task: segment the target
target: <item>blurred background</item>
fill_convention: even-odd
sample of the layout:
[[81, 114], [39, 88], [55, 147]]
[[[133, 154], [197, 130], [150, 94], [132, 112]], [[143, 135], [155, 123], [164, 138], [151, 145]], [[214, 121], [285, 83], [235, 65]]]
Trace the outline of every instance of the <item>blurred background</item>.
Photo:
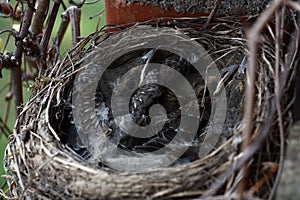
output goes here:
[[[105, 13], [98, 15], [104, 8], [104, 0], [100, 0], [94, 4], [88, 5], [84, 5], [81, 9], [81, 19], [80, 23], [81, 31], [81, 36], [84, 37], [95, 31], [98, 23], [100, 28], [104, 25], [105, 19]], [[13, 98], [10, 102], [10, 104], [7, 103], [9, 99], [10, 93], [10, 86], [9, 82], [10, 78], [10, 71], [7, 69], [3, 69], [2, 72], [3, 77], [0, 81], [0, 118], [3, 119], [6, 114], [4, 113], [8, 112], [7, 125], [12, 132], [15, 118], [14, 109], [14, 105]], [[7, 32], [0, 35], [0, 47], [1, 53], [5, 55], [5, 54], [9, 52], [13, 53], [15, 50], [15, 42], [13, 37], [9, 37]], [[5, 174], [3, 164], [3, 157], [7, 142], [7, 139], [5, 135], [0, 133], [0, 187], [4, 184], [4, 180], [1, 175]], [[72, 40], [70, 24], [61, 45], [60, 52], [63, 57], [68, 50], [72, 47]], [[18, 31], [20, 22], [14, 21], [10, 18], [0, 18], [0, 31], [13, 28]], [[55, 37], [59, 28], [61, 21], [60, 15], [64, 11], [61, 5], [58, 16], [55, 22], [55, 26], [52, 33], [51, 40]], [[27, 101], [30, 95], [30, 91], [28, 87], [29, 81], [28, 84], [25, 81], [23, 84], [24, 104]], [[10, 1], [10, 5], [15, 5], [15, 1]], [[7, 40], [8, 40], [8, 44], [6, 48], [4, 48]], [[68, 2], [64, 3], [69, 6]], [[0, 0], [0, 3], [4, 1]], [[1, 122], [0, 126], [2, 126]]]

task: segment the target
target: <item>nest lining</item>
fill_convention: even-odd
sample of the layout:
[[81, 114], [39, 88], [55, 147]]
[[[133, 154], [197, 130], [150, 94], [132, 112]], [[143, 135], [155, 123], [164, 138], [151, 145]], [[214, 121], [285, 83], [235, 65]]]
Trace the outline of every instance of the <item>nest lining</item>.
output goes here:
[[[240, 107], [227, 112], [238, 113], [234, 119], [229, 122], [228, 133], [213, 151], [203, 158], [187, 164], [174, 167], [160, 168], [150, 172], [139, 174], [134, 173], [118, 172], [111, 169], [86, 163], [83, 158], [61, 142], [61, 133], [57, 129], [58, 125], [52, 122], [54, 117], [61, 117], [61, 111], [70, 100], [70, 93], [76, 72], [76, 63], [82, 59], [86, 53], [93, 51], [94, 45], [112, 33], [110, 33], [97, 37], [98, 33], [94, 33], [79, 43], [63, 60], [52, 67], [45, 77], [40, 77], [30, 101], [23, 110], [15, 125], [14, 136], [10, 138], [9, 144], [7, 148], [5, 161], [6, 169], [13, 174], [10, 181], [10, 196], [15, 197], [25, 197], [31, 199], [51, 199], [55, 198], [68, 199], [88, 198], [93, 199], [142, 199], [167, 199], [200, 197], [214, 199], [230, 197], [238, 198], [236, 191], [240, 177], [238, 169], [241, 165], [240, 157], [243, 153], [240, 148], [242, 136], [241, 130], [242, 126], [241, 119], [244, 116]], [[253, 156], [253, 163], [250, 167], [252, 174], [248, 187], [252, 189], [256, 182], [263, 177], [264, 171], [263, 165], [267, 163], [278, 163], [279, 157], [279, 139], [276, 118], [276, 112], [273, 101], [274, 91], [269, 89], [274, 87], [274, 81], [272, 76], [274, 63], [274, 46], [272, 42], [266, 42], [260, 51], [259, 72], [257, 87], [255, 118], [255, 135], [264, 134], [270, 134], [263, 148]], [[211, 24], [210, 31], [198, 29], [199, 23], [173, 22], [177, 27], [199, 41], [209, 52], [218, 66], [228, 66], [232, 64], [241, 63], [245, 51], [245, 41], [241, 25], [233, 20], [224, 18], [224, 22], [217, 25]], [[273, 178], [270, 178], [256, 191], [251, 194], [265, 199], [272, 187]], [[242, 99], [244, 83], [232, 84], [231, 93], [239, 91]], [[222, 180], [222, 187], [216, 187], [217, 180]], [[87, 50], [82, 47], [89, 43], [93, 44]], [[291, 103], [288, 97], [283, 105]], [[290, 124], [287, 116], [285, 128]], [[290, 91], [284, 90], [283, 95]], [[288, 115], [288, 111], [282, 114]], [[290, 68], [290, 73], [294, 69]]]

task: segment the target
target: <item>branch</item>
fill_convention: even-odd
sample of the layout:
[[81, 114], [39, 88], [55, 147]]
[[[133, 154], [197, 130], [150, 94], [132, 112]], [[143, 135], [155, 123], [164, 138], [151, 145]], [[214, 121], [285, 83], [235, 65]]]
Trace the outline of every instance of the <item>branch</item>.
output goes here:
[[21, 111], [21, 107], [23, 103], [22, 81], [22, 77], [21, 68], [23, 49], [22, 51], [22, 41], [26, 36], [28, 34], [28, 30], [30, 26], [32, 17], [33, 15], [33, 11], [29, 6], [27, 3], [25, 14], [22, 21], [20, 35], [19, 39], [20, 39], [17, 45], [17, 48], [14, 54], [16, 61], [16, 65], [12, 66], [11, 70], [12, 82], [12, 87], [15, 98], [15, 110], [16, 118]]
[[31, 26], [31, 30], [33, 34], [33, 35], [37, 35], [41, 33], [42, 33], [43, 25], [45, 19], [45, 15], [47, 12], [49, 5], [49, 0], [38, 0], [38, 7], [37, 7], [35, 16]]
[[46, 69], [47, 68], [46, 59], [46, 55], [50, 38], [57, 15], [59, 9], [60, 3], [61, 5], [61, 0], [54, 0], [54, 1], [50, 10], [50, 15], [48, 19], [46, 27], [40, 44], [41, 56], [41, 61], [42, 69]]

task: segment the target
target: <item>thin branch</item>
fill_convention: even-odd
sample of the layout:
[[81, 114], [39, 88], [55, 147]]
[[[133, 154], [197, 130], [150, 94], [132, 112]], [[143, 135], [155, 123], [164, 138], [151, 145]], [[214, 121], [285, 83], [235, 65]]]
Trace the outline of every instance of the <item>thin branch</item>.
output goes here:
[[37, 35], [42, 33], [43, 25], [45, 19], [45, 15], [49, 7], [49, 0], [38, 0], [38, 6], [35, 15], [34, 19], [31, 26], [31, 30], [33, 34], [33, 35]]
[[12, 96], [13, 98], [13, 93], [11, 91], [12, 83], [10, 82], [9, 88], [9, 92], [6, 96], [5, 101], [6, 99], [6, 103], [4, 115], [1, 128], [2, 130], [6, 129], [7, 125], [7, 120], [8, 122], [9, 113], [11, 104]]
[[81, 10], [78, 8], [74, 6], [73, 6], [68, 9], [68, 10], [71, 23], [72, 42], [72, 45], [74, 48], [79, 41], [80, 33], [80, 26]]
[[16, 38], [18, 34], [15, 30], [7, 30], [9, 29], [0, 31], [0, 34], [7, 33], [7, 32], [11, 34]]
[[72, 0], [69, 0], [69, 2], [71, 5], [75, 5], [77, 8], [81, 8], [85, 3], [85, 0], [80, 0], [80, 2], [78, 3]]
[[281, 70], [280, 69], [280, 62], [281, 62], [280, 58], [281, 52], [280, 54], [281, 49], [282, 31], [281, 15], [283, 15], [282, 13], [278, 12], [276, 12], [275, 17], [275, 24], [276, 22], [275, 31], [275, 75], [274, 79], [275, 85], [275, 97], [277, 113], [278, 121], [279, 125], [280, 141], [280, 157], [279, 166], [276, 177], [274, 187], [273, 187], [269, 196], [269, 200], [273, 199], [277, 186], [279, 182], [282, 171], [284, 157], [285, 141], [284, 132], [284, 128], [282, 116], [281, 104], [280, 77]]
[[41, 62], [42, 68], [43, 70], [47, 68], [46, 59], [46, 53], [47, 51], [50, 38], [57, 15], [59, 9], [60, 3], [61, 5], [61, 0], [54, 0], [54, 1], [50, 10], [50, 15], [48, 19], [46, 27], [40, 44], [41, 56]]
[[[266, 25], [271, 18], [281, 5], [283, 0], [275, 0], [260, 16], [254, 24], [254, 26], [249, 30], [248, 35], [249, 61], [247, 71], [248, 69], [247, 78], [246, 94], [245, 111], [245, 118], [244, 116], [245, 124], [245, 128], [243, 129], [244, 141], [243, 139], [242, 151], [246, 150], [251, 143], [251, 139], [253, 128], [254, 111], [255, 95], [255, 85], [257, 77], [256, 75], [257, 63], [256, 52], [257, 54], [258, 45], [260, 41], [260, 35], [266, 26]], [[249, 174], [248, 165], [248, 161], [244, 163], [242, 168], [243, 176], [241, 182], [239, 186], [240, 198], [243, 198], [244, 191], [246, 190], [248, 181]]]
[[209, 25], [213, 18], [219, 6], [220, 2], [220, 0], [214, 0], [214, 5], [212, 11], [210, 13], [204, 26], [204, 29], [206, 29], [208, 25]]
[[[300, 43], [300, 30], [299, 32], [300, 24], [300, 17], [298, 14], [296, 28], [297, 36], [293, 36], [295, 37], [299, 40], [297, 41], [292, 41], [292, 44], [296, 44], [295, 46], [293, 45], [293, 48], [289, 49], [288, 48], [287, 58], [287, 62], [285, 67], [286, 67], [290, 66], [292, 62], [296, 60], [297, 61], [296, 72], [296, 86], [297, 84], [296, 90], [296, 94], [294, 106], [293, 111], [293, 116], [294, 122], [300, 120], [300, 59], [299, 61], [300, 53], [300, 47], [299, 49]], [[298, 7], [298, 11], [300, 11], [300, 4], [290, 1], [288, 1], [289, 5], [295, 9], [296, 5]], [[293, 52], [297, 52], [297, 53], [293, 55]], [[289, 45], [289, 47], [292, 46], [292, 45]], [[295, 5], [292, 4], [296, 3], [295, 4]]]
[[[237, 156], [237, 158], [236, 163], [222, 174], [220, 176], [213, 184], [209, 190], [207, 190], [203, 196], [203, 198], [207, 198], [217, 193], [217, 192], [224, 184], [228, 179], [234, 173], [242, 167], [243, 167], [246, 162], [248, 162], [259, 149], [264, 141], [265, 141], [267, 137], [273, 121], [273, 115], [274, 117], [276, 111], [275, 104], [272, 99], [269, 103], [270, 105], [270, 109], [269, 109], [267, 114], [266, 115], [267, 117], [263, 126], [260, 133], [255, 140], [252, 145], [247, 146], [244, 150], [242, 154], [242, 156]], [[239, 199], [243, 199], [245, 198], [241, 198]]]
[[83, 4], [89, 5], [94, 4], [100, 1], [101, 0], [92, 0], [94, 1], [86, 2]]
[[4, 189], [4, 188], [7, 184], [7, 180], [5, 180], [2, 184], [0, 188], [1, 190]]
[[0, 116], [0, 137], [2, 133], [4, 134], [6, 138], [10, 136], [9, 135], [13, 134], [12, 133], [12, 132], [7, 125], [7, 123], [6, 125]]
[[[288, 49], [286, 55], [286, 59], [284, 65], [284, 72], [280, 71], [280, 76], [277, 84], [278, 90], [276, 87], [275, 89], [275, 93], [277, 89], [278, 91], [278, 97], [282, 97], [282, 92], [283, 92], [288, 81], [289, 72], [288, 74], [288, 72], [292, 65], [299, 56], [300, 36], [300, 30], [299, 32], [300, 22], [300, 16], [298, 15], [297, 19], [297, 23], [294, 31], [291, 36], [291, 39], [288, 45]], [[279, 116], [278, 121], [279, 119], [280, 140], [280, 163], [276, 178], [274, 183], [274, 187], [272, 189], [270, 193], [270, 199], [274, 196], [280, 180], [280, 175], [282, 174], [283, 168], [285, 144], [284, 141], [285, 136], [284, 133], [282, 116]], [[278, 99], [276, 104], [280, 103], [280, 99]], [[278, 111], [276, 112], [282, 111], [277, 109]], [[299, 76], [299, 74], [296, 75]], [[280, 106], [279, 109], [281, 109]], [[279, 112], [278, 115], [280, 114]]]
[[26, 36], [28, 34], [28, 30], [30, 26], [32, 17], [33, 15], [33, 10], [31, 10], [28, 4], [26, 7], [26, 11], [22, 21], [21, 29], [20, 34], [20, 39], [16, 50], [14, 54], [16, 61], [16, 65], [12, 67], [11, 72], [13, 86], [12, 86], [15, 98], [15, 113], [17, 117], [20, 112], [23, 102], [22, 81], [21, 77], [22, 77], [21, 71], [22, 53], [23, 55], [22, 45], [22, 41]]
[[60, 46], [62, 41], [63, 37], [64, 36], [67, 29], [68, 25], [70, 21], [69, 15], [68, 11], [64, 11], [61, 16], [62, 20], [58, 31], [54, 40], [54, 44], [58, 50]]

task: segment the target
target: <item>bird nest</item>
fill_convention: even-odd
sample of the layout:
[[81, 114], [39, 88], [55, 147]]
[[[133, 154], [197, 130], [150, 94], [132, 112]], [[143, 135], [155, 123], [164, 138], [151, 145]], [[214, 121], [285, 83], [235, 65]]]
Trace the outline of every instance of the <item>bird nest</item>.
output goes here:
[[[290, 124], [290, 110], [293, 94], [295, 35], [282, 34], [279, 42], [271, 21], [266, 29], [259, 37], [261, 42], [254, 53], [247, 48], [247, 43], [242, 24], [234, 17], [224, 17], [206, 24], [206, 16], [195, 19], [180, 19], [156, 21], [131, 26], [105, 27], [99, 32], [94, 33], [85, 38], [60, 61], [53, 64], [51, 68], [35, 81], [30, 99], [17, 119], [12, 137], [10, 137], [5, 156], [5, 167], [10, 174], [7, 178], [9, 183], [9, 197], [35, 199], [178, 199], [196, 198], [215, 199], [250, 197], [267, 198], [274, 193], [281, 168], [286, 132]], [[190, 81], [201, 86], [193, 86], [194, 90], [199, 89], [198, 100], [207, 99], [200, 109], [200, 113], [206, 113], [204, 117], [190, 119], [202, 121], [194, 138], [197, 144], [186, 151], [196, 152], [208, 143], [213, 145], [205, 154], [195, 156], [185, 153], [168, 166], [161, 166], [143, 171], [118, 170], [97, 156], [103, 156], [97, 146], [101, 141], [113, 138], [114, 132], [107, 134], [107, 130], [114, 130], [115, 126], [104, 119], [107, 114], [105, 109], [100, 109], [96, 119], [101, 122], [100, 139], [90, 135], [79, 137], [86, 130], [82, 128], [74, 128], [72, 112], [73, 98], [78, 91], [74, 90], [75, 84], [85, 65], [100, 65], [102, 56], [107, 58], [109, 49], [125, 39], [138, 41], [151, 36], [159, 37], [165, 33], [172, 34], [183, 34], [202, 46], [211, 58], [220, 73], [220, 77], [212, 77], [213, 80], [197, 78]], [[214, 127], [218, 124], [210, 124], [211, 116], [218, 117], [221, 113], [213, 113], [214, 104], [221, 103], [213, 99], [224, 93], [227, 101], [221, 135], [217, 139], [206, 137], [209, 130], [208, 125]], [[128, 141], [121, 136], [113, 148], [121, 148], [142, 154], [142, 150], [134, 147], [145, 143], [132, 139], [130, 144], [121, 141]], [[107, 73], [105, 78], [99, 82], [97, 89], [101, 95], [119, 78], [115, 73]], [[125, 68], [129, 65], [135, 65], [131, 60], [120, 60], [112, 69]], [[252, 97], [251, 113], [243, 111], [243, 107]], [[141, 30], [146, 33], [129, 37], [127, 33]], [[150, 52], [148, 47], [146, 52], [133, 52], [141, 58]], [[205, 92], [205, 88], [209, 88], [209, 84], [214, 85], [214, 91]], [[255, 76], [247, 77], [253, 67], [253, 61]], [[252, 90], [246, 90], [247, 79], [249, 85], [253, 85]], [[294, 20], [290, 16], [290, 24], [295, 27]], [[87, 119], [92, 125], [94, 119]], [[155, 160], [148, 157], [150, 163]], [[100, 87], [106, 83], [108, 87]], [[247, 129], [251, 129], [249, 136]], [[99, 103], [94, 109], [99, 108]], [[80, 90], [83, 94], [86, 90]]]

